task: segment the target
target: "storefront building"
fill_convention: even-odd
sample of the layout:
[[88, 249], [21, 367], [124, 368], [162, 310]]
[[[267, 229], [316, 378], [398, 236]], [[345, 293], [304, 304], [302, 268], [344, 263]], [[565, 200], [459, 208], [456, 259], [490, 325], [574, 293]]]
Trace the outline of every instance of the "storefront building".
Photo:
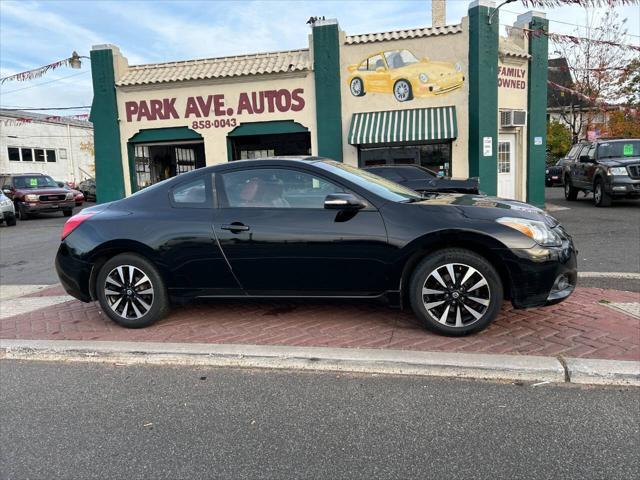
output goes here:
[[96, 178], [99, 198], [106, 200], [120, 198], [157, 181], [209, 164], [279, 155], [318, 155], [360, 166], [387, 164], [418, 164], [452, 177], [479, 176], [483, 192], [528, 201], [539, 206], [544, 203], [544, 177], [547, 58], [547, 36], [526, 34], [527, 30], [547, 30], [545, 15], [534, 11], [520, 16], [506, 38], [499, 35], [499, 14], [491, 1], [478, 0], [470, 4], [468, 15], [455, 25], [436, 24], [427, 28], [348, 36], [334, 20], [318, 20], [312, 25], [308, 49], [134, 66], [112, 45], [95, 46], [91, 52], [94, 93], [91, 118], [95, 129]]

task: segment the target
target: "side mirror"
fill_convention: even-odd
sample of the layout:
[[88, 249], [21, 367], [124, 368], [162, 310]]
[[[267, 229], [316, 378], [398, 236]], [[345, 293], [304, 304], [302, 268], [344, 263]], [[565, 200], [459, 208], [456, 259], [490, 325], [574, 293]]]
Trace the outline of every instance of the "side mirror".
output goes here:
[[324, 201], [324, 208], [334, 210], [359, 210], [366, 207], [366, 203], [354, 195], [346, 193], [339, 193], [337, 194], [333, 194], [327, 195]]
[[579, 162], [584, 163], [590, 163], [594, 161], [587, 155], [581, 155], [579, 158]]
[[377, 73], [381, 73], [386, 71], [385, 67], [377, 67], [376, 70]]

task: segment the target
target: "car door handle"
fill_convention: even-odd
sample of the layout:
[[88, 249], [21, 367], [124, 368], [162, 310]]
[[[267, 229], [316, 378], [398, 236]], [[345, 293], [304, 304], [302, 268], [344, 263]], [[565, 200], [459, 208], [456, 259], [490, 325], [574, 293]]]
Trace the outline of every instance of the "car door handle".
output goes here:
[[220, 228], [223, 230], [227, 230], [233, 232], [231, 233], [236, 233], [244, 231], [249, 231], [250, 227], [241, 223], [237, 222], [234, 222], [234, 223], [226, 225], [222, 225]]

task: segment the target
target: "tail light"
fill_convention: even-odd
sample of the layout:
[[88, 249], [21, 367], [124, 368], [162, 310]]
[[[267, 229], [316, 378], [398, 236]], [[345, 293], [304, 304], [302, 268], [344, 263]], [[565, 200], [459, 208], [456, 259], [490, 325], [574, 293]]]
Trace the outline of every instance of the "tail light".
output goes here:
[[61, 240], [63, 240], [82, 223], [89, 218], [95, 214], [93, 213], [83, 213], [81, 212], [69, 218], [64, 225], [63, 230], [61, 236]]

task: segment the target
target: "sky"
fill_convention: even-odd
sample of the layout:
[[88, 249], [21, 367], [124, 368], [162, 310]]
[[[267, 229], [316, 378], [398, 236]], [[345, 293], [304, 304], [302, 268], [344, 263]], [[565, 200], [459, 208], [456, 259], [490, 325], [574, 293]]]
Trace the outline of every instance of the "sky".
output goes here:
[[[88, 56], [92, 45], [110, 43], [118, 46], [131, 64], [162, 62], [302, 48], [307, 48], [310, 30], [306, 22], [310, 16], [337, 18], [341, 29], [348, 34], [355, 34], [431, 26], [431, 2], [427, 0], [318, 0], [314, 1], [244, 0], [175, 1], [155, 0], [140, 1], [126, 0], [115, 1], [67, 0], [16, 1], [0, 0], [0, 73], [2, 77], [41, 66], [69, 57], [72, 51]], [[91, 104], [92, 96], [90, 65], [86, 59], [80, 70], [63, 67], [34, 80], [5, 82], [0, 88], [0, 105], [6, 108], [82, 106]], [[545, 10], [552, 32], [573, 34], [584, 30], [571, 24], [585, 25], [586, 13], [584, 9], [572, 6]], [[627, 18], [628, 43], [640, 44], [640, 6], [616, 7], [622, 18]], [[447, 0], [447, 24], [457, 24], [468, 10], [469, 0]], [[518, 14], [529, 10], [518, 1], [504, 6], [500, 11], [500, 24], [508, 25], [514, 22]], [[86, 109], [65, 111], [66, 114], [89, 113]], [[591, 14], [600, 15], [604, 10], [597, 9]]]

